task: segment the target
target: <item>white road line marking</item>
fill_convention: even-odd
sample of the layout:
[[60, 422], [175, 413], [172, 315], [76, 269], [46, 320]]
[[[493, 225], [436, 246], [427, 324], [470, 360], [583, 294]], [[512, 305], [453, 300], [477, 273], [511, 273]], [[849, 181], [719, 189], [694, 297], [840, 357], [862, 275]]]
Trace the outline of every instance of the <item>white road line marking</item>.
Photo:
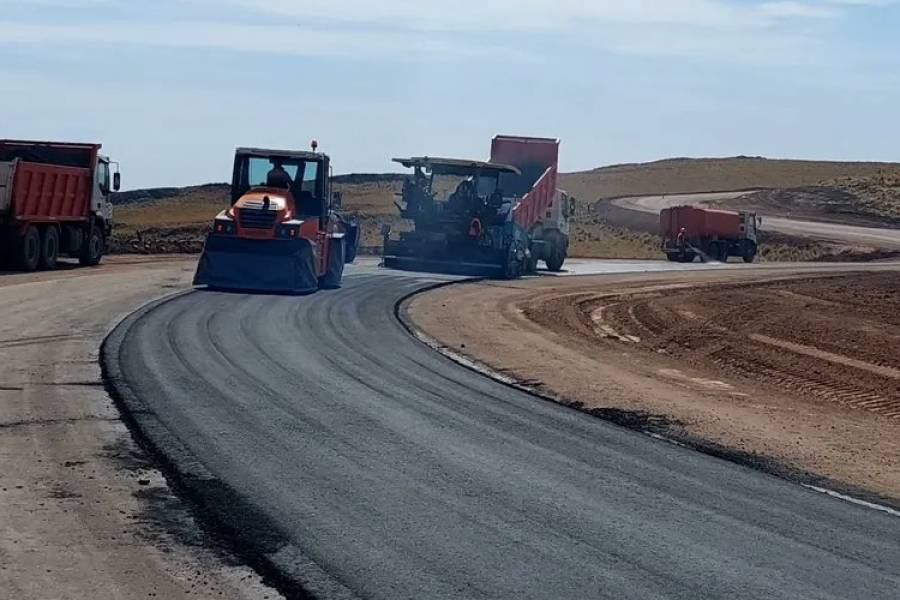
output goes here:
[[805, 488], [842, 500], [871, 509], [880, 511], [896, 517], [900, 517], [900, 511], [894, 509], [886, 506], [856, 498], [829, 489], [807, 484], [800, 484]]

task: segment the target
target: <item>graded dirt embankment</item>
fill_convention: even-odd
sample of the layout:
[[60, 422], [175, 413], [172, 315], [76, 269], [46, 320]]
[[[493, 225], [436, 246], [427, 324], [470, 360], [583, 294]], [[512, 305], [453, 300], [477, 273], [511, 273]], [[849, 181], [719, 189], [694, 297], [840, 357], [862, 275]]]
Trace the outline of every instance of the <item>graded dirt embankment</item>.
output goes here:
[[827, 267], [815, 275], [800, 275], [796, 269], [755, 268], [730, 271], [537, 279], [513, 283], [485, 282], [436, 290], [413, 299], [408, 311], [415, 324], [451, 349], [533, 385], [537, 391], [627, 425], [667, 435], [807, 483], [823, 482], [850, 491], [900, 500], [900, 316], [900, 274], [896, 271], [827, 275]]
[[104, 387], [97, 355], [104, 337], [115, 321], [150, 299], [188, 286], [195, 263], [182, 257], [113, 257], [97, 268], [71, 268], [41, 273], [0, 273], [0, 303], [4, 308], [0, 331], [0, 597], [14, 599], [224, 598], [239, 599], [278, 597], [248, 568], [232, 564], [233, 557], [216, 552], [217, 544], [199, 530], [187, 505], [176, 497], [149, 457], [136, 445]]

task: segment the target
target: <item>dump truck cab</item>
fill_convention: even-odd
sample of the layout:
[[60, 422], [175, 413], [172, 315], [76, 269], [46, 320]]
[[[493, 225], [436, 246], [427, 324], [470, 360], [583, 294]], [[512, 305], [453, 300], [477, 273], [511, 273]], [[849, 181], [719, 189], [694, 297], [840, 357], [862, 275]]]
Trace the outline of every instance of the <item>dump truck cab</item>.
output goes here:
[[219, 213], [214, 220], [194, 283], [223, 288], [267, 291], [306, 292], [322, 287], [335, 287], [340, 284], [344, 264], [354, 260], [360, 230], [357, 223], [340, 215], [341, 196], [332, 192], [329, 156], [315, 151], [314, 142], [312, 151], [297, 151], [254, 148], [238, 148], [235, 153], [232, 176], [231, 207]]

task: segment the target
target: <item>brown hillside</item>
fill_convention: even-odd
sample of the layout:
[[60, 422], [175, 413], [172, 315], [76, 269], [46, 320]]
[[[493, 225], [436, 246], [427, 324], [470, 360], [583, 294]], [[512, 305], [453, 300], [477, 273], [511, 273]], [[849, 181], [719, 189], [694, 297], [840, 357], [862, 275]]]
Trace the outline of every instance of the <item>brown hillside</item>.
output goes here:
[[642, 164], [629, 164], [604, 167], [589, 171], [562, 174], [562, 187], [584, 202], [593, 202], [599, 199], [632, 195], [688, 193], [766, 188], [791, 188], [816, 185], [823, 181], [849, 177], [868, 177], [886, 174], [900, 175], [900, 163], [832, 162], [792, 160], [777, 160], [747, 157], [717, 159], [697, 159], [677, 158]]

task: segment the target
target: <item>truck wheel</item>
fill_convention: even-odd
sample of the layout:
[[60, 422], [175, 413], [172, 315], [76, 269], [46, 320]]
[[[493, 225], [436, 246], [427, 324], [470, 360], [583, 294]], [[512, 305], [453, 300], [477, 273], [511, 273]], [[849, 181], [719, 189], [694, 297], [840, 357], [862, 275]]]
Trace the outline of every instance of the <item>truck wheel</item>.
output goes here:
[[719, 244], [719, 248], [718, 259], [722, 262], [727, 264], [729, 256], [729, 251], [728, 244], [724, 242]]
[[552, 272], [557, 272], [561, 271], [566, 257], [565, 253], [554, 248], [547, 257], [545, 262], [546, 262], [548, 270]]
[[756, 244], [751, 241], [747, 241], [744, 246], [742, 254], [742, 258], [745, 263], [751, 263], [755, 260], [757, 253], [757, 248]]
[[50, 270], [56, 268], [59, 252], [59, 231], [55, 226], [49, 225], [44, 230], [42, 238], [40, 260], [40, 268]]
[[556, 273], [562, 270], [562, 266], [566, 259], [566, 254], [569, 245], [565, 235], [555, 230], [551, 230], [546, 233], [544, 237], [544, 242], [546, 245], [544, 252], [544, 261], [547, 265], [547, 270]]
[[510, 258], [507, 262], [504, 268], [503, 278], [509, 280], [513, 280], [521, 277], [523, 269], [522, 264], [518, 261]]
[[31, 225], [26, 228], [23, 235], [19, 238], [16, 251], [16, 262], [19, 269], [26, 271], [34, 271], [39, 266], [41, 255], [41, 238], [38, 230], [35, 226]]
[[[524, 251], [515, 241], [507, 252], [506, 262], [503, 266], [503, 271], [502, 278], [509, 280], [516, 279], [521, 277], [526, 266], [524, 262]], [[520, 259], [520, 254], [523, 257]]]
[[84, 266], [95, 266], [99, 264], [102, 258], [105, 246], [104, 234], [101, 229], [94, 223], [91, 227], [87, 237], [83, 244], [79, 258], [80, 264]]
[[345, 236], [345, 256], [344, 258], [346, 265], [354, 262], [358, 251], [360, 238], [360, 229], [358, 225], [350, 225], [347, 229]]

